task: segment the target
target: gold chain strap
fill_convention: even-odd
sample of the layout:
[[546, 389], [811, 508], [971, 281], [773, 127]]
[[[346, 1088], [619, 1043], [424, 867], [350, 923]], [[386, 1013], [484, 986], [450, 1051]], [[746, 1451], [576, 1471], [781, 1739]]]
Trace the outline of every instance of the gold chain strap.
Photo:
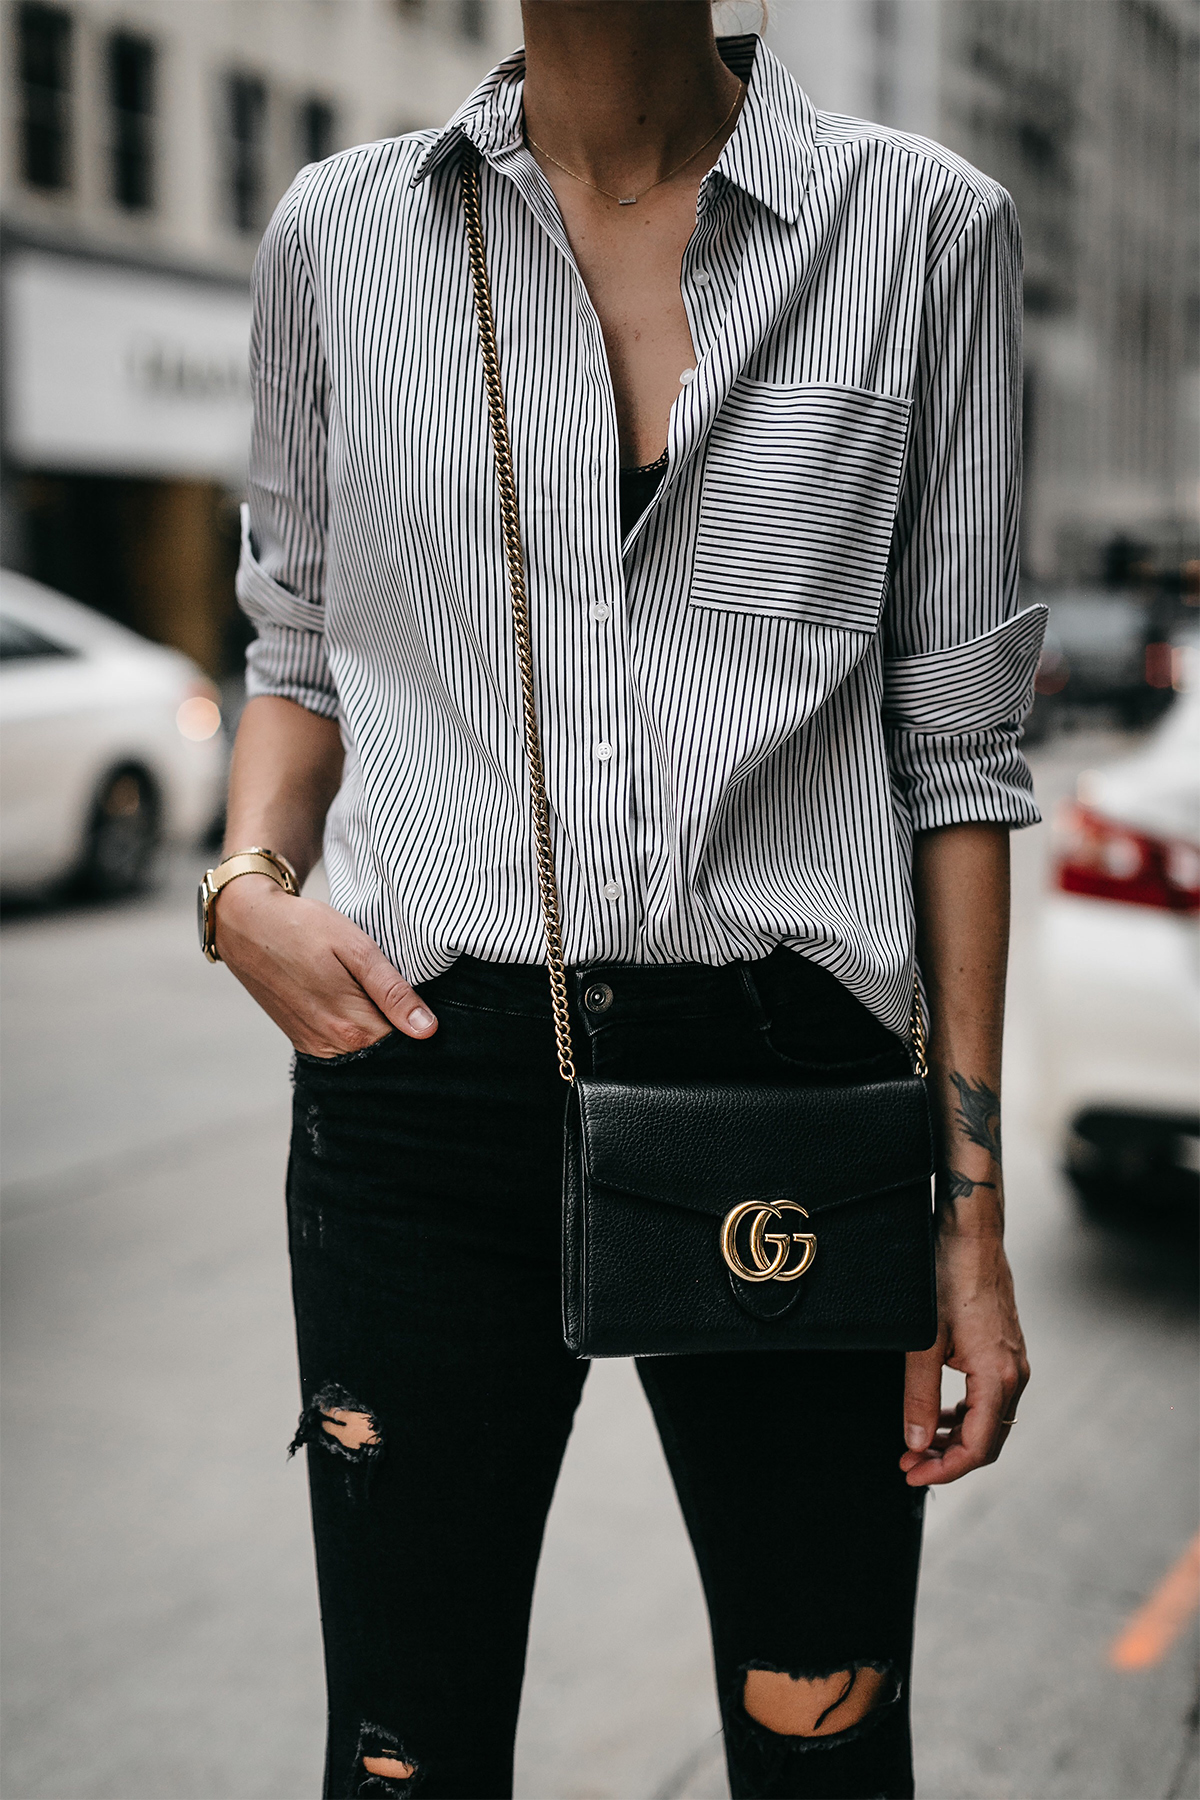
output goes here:
[[[560, 897], [557, 884], [535, 691], [529, 610], [518, 505], [482, 228], [478, 152], [469, 144], [464, 147], [462, 198], [499, 496], [515, 640], [522, 690], [525, 745], [529, 767], [536, 859], [560, 1076], [570, 1084], [576, 1079], [562, 944]], [[928, 1073], [925, 1020], [918, 981], [914, 980], [914, 998], [910, 1031], [916, 1072], [923, 1080]]]
[[522, 688], [525, 744], [529, 766], [536, 859], [560, 1074], [563, 1080], [573, 1084], [575, 1075], [561, 932], [561, 908], [556, 878], [542, 750], [536, 704], [529, 611], [518, 507], [482, 230], [478, 153], [469, 144], [465, 149], [462, 176], [462, 196], [499, 495], [514, 632]]
[[912, 1011], [910, 1021], [910, 1037], [914, 1063], [914, 1071], [920, 1079], [925, 1080], [929, 1072], [927, 1050], [927, 1038], [926, 1023], [918, 975], [914, 974]]

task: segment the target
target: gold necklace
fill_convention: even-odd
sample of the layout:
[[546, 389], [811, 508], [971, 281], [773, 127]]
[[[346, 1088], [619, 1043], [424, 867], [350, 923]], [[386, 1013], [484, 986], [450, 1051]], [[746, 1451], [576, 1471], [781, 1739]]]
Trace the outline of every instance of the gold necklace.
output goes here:
[[574, 180], [593, 189], [623, 207], [634, 204], [647, 193], [668, 181], [690, 163], [717, 137], [727, 124], [744, 97], [745, 88], [739, 83], [739, 90], [729, 111], [710, 135], [680, 163], [636, 194], [623, 196], [609, 191], [563, 164], [547, 150], [525, 133], [526, 143]]

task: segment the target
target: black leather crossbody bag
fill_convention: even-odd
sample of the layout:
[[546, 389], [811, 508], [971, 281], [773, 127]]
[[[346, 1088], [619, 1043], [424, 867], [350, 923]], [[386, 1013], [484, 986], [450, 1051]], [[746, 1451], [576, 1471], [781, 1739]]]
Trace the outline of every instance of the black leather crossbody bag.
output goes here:
[[524, 560], [481, 219], [478, 154], [466, 146], [462, 195], [493, 443], [522, 697], [539, 884], [560, 1074], [570, 1085], [564, 1139], [563, 1214], [563, 1314], [566, 1345], [582, 1358], [767, 1349], [923, 1349], [933, 1343], [937, 1330], [931, 1186], [933, 1156], [920, 995], [914, 988], [913, 1073], [906, 1078], [847, 1086], [778, 1086], [748, 1083], [626, 1083], [575, 1074], [556, 878], [537, 714]]

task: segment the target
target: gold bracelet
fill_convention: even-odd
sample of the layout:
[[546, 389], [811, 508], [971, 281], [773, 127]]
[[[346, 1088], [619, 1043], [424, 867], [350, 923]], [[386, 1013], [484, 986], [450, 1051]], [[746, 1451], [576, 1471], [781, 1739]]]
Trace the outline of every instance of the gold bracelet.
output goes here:
[[295, 870], [288, 860], [280, 854], [264, 847], [256, 846], [228, 854], [213, 868], [206, 871], [199, 887], [197, 907], [197, 923], [201, 949], [210, 962], [221, 961], [215, 942], [215, 900], [224, 887], [239, 876], [252, 873], [265, 875], [291, 896], [299, 895], [299, 883]]

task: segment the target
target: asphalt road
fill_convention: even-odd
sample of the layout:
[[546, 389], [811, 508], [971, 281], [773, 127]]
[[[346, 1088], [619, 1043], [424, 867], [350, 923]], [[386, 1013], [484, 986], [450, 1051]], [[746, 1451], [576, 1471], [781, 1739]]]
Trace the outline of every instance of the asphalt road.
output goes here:
[[[227, 974], [201, 962], [192, 929], [193, 859], [180, 859], [157, 895], [125, 906], [9, 916], [3, 928], [5, 1187], [5, 1800], [295, 1800], [318, 1792], [324, 1703], [303, 1472], [283, 1456], [297, 1410], [281, 1196], [288, 1118], [288, 1048]], [[1002, 1463], [937, 1496], [929, 1512], [914, 1687], [920, 1792], [925, 1800], [1172, 1800], [1197, 1792], [1195, 1637], [1188, 1629], [1148, 1667], [1119, 1672], [1108, 1659], [1119, 1631], [1185, 1551], [1197, 1529], [1195, 1275], [1178, 1248], [1084, 1226], [1058, 1182], [1040, 1099], [1035, 941], [1045, 833], [1019, 835], [1006, 1108], [1012, 1247], [1036, 1375]], [[725, 1792], [699, 1586], [656, 1438], [629, 1364], [594, 1369], [551, 1517], [536, 1605], [518, 1757], [522, 1800], [708, 1800]], [[1040, 753], [1043, 799], [1065, 790], [1078, 765], [1118, 746], [1075, 738]]]

